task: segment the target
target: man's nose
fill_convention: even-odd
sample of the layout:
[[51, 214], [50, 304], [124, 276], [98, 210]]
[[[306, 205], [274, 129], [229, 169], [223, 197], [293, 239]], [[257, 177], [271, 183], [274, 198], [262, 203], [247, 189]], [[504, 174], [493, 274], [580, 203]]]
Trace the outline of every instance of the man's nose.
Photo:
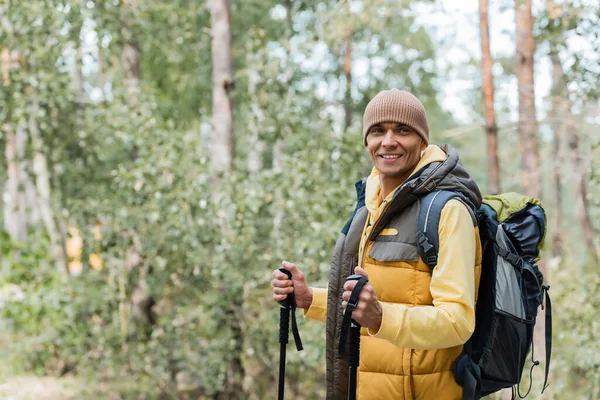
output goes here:
[[394, 137], [394, 133], [392, 129], [388, 129], [390, 130], [387, 130], [383, 139], [382, 145], [387, 147], [396, 145], [396, 142]]

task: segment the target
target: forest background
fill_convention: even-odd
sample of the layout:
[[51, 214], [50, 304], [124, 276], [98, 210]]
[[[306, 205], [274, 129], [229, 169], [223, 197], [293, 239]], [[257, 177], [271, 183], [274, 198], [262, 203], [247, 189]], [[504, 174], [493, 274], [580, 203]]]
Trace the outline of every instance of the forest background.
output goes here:
[[[600, 214], [600, 61], [600, 9], [597, 0], [513, 1], [303, 0], [170, 0], [1, 0], [0, 5], [0, 183], [3, 193], [0, 241], [0, 389], [1, 398], [212, 399], [262, 399], [275, 398], [279, 350], [277, 339], [279, 308], [271, 299], [270, 274], [285, 259], [298, 263], [314, 285], [326, 285], [333, 243], [355, 204], [354, 182], [371, 171], [361, 138], [362, 110], [379, 90], [395, 87], [417, 94], [427, 109], [433, 143], [451, 143], [484, 193], [516, 191], [542, 199], [549, 220], [543, 265], [554, 304], [554, 347], [549, 389], [540, 397], [543, 366], [534, 370], [533, 398], [599, 399], [600, 395], [600, 276], [598, 269]], [[287, 387], [289, 399], [324, 399], [324, 325], [301, 319], [299, 324], [306, 351], [296, 352], [289, 345]], [[521, 393], [525, 392], [530, 377], [525, 372]], [[544, 359], [542, 345], [536, 347], [536, 358]]]

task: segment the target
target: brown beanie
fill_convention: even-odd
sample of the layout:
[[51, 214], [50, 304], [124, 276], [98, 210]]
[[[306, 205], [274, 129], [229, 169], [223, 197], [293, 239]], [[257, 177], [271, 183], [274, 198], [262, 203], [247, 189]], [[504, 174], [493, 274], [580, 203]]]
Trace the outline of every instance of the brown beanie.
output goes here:
[[423, 104], [413, 95], [408, 92], [395, 89], [380, 91], [368, 104], [364, 112], [363, 125], [363, 131], [364, 143], [366, 146], [366, 137], [371, 127], [377, 124], [385, 122], [394, 122], [406, 125], [415, 130], [428, 146], [429, 140], [429, 129], [425, 110]]

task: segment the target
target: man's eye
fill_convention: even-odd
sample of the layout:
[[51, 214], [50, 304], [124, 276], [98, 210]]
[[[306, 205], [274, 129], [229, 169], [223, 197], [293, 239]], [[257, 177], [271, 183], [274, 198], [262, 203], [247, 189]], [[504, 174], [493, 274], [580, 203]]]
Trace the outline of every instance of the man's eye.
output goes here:
[[379, 134], [383, 133], [383, 129], [379, 128], [376, 128], [372, 130], [371, 133], [374, 134]]

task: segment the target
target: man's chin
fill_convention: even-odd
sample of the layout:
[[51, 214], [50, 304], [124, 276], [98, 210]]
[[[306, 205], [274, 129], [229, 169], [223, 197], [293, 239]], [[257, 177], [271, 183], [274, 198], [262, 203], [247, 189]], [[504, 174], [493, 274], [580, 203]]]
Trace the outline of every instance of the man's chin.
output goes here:
[[382, 166], [381, 168], [377, 167], [378, 170], [380, 175], [384, 177], [395, 178], [401, 177], [406, 174], [406, 170], [400, 170], [392, 168], [386, 168], [386, 166]]

